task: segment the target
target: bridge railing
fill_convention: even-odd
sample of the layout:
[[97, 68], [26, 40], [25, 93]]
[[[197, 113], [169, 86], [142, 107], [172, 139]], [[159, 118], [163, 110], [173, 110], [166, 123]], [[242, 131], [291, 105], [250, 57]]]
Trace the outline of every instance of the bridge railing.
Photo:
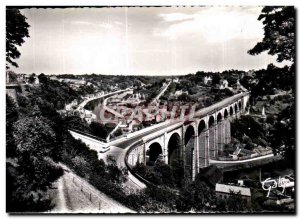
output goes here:
[[217, 103], [215, 103], [209, 106], [199, 110], [195, 112], [194, 117], [200, 117], [204, 115], [214, 113], [225, 107], [230, 105], [234, 102], [240, 99], [245, 96], [249, 95], [251, 93], [249, 92], [242, 92], [240, 93], [235, 95], [227, 98]]
[[125, 157], [125, 164], [129, 172], [135, 177], [146, 185], [151, 187], [155, 187], [157, 186], [147, 180], [145, 179], [134, 171], [133, 172], [132, 166], [128, 163], [128, 159], [131, 152], [138, 147], [140, 147], [142, 145], [143, 141], [141, 140], [138, 141], [132, 144], [126, 152]]

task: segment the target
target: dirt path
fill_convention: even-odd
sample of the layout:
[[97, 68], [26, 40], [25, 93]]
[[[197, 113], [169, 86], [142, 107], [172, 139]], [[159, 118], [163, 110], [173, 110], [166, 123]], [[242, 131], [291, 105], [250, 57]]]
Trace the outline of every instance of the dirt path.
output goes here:
[[56, 189], [55, 194], [52, 199], [56, 207], [49, 213], [135, 213], [131, 210], [96, 189], [91, 185], [83, 179], [64, 167], [65, 171], [64, 175], [55, 183]]

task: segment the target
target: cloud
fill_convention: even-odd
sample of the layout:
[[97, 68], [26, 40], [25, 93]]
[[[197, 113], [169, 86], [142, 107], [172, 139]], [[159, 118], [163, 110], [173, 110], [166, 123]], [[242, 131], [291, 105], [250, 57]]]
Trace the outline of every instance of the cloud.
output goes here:
[[159, 14], [158, 16], [162, 17], [164, 20], [165, 21], [169, 22], [180, 21], [192, 19], [194, 18], [194, 15], [187, 14], [183, 13], [170, 13], [168, 14]]
[[69, 23], [77, 25], [91, 26], [95, 27], [99, 27], [103, 28], [108, 29], [112, 28], [114, 26], [111, 24], [102, 22], [96, 23], [85, 21], [70, 21]]
[[123, 25], [123, 23], [118, 21], [114, 21], [113, 23], [117, 25]]
[[93, 23], [84, 21], [72, 21], [68, 23], [74, 24], [85, 25], [93, 25]]
[[213, 7], [194, 14], [173, 13], [169, 14], [160, 14], [159, 16], [163, 18], [165, 22], [176, 21], [182, 21], [170, 25], [166, 30], [153, 33], [156, 36], [161, 36], [168, 37], [171, 39], [176, 39], [181, 36], [193, 34], [200, 34], [204, 36], [207, 41], [211, 43], [218, 42], [225, 42], [237, 38], [244, 38], [246, 39], [259, 38], [263, 35], [262, 25], [260, 29], [261, 23], [257, 19], [259, 12], [259, 8], [256, 9], [257, 13], [255, 14], [254, 9], [250, 10], [250, 9], [245, 10], [241, 7], [230, 8], [218, 7]]
[[123, 74], [150, 74], [154, 75], [165, 74], [188, 73], [200, 70], [213, 71], [220, 71], [226, 69], [258, 69], [266, 66], [271, 62], [275, 63], [275, 57], [264, 54], [257, 56], [251, 56], [246, 52], [263, 38], [262, 24], [257, 19], [262, 7], [248, 7], [175, 7], [145, 8], [110, 8], [49, 10], [33, 9], [23, 10], [31, 26], [30, 30], [30, 36], [20, 48], [21, 56], [18, 62], [20, 68], [15, 71], [30, 73], [73, 73], [77, 74], [88, 73]]

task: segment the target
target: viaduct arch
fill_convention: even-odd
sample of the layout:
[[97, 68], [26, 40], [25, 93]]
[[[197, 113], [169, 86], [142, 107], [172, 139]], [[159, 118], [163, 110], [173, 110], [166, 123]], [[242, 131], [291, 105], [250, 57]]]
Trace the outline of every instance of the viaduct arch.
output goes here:
[[180, 160], [181, 156], [180, 156], [182, 151], [181, 144], [181, 139], [178, 133], [174, 132], [171, 136], [168, 143], [168, 164], [172, 166], [173, 166]]
[[185, 132], [184, 139], [184, 143], [185, 147], [184, 149], [185, 153], [184, 158], [185, 172], [189, 175], [186, 177], [192, 178], [194, 172], [196, 167], [195, 158], [197, 148], [195, 148], [195, 138], [197, 138], [195, 130], [193, 126], [191, 125], [189, 125], [186, 130]]
[[162, 146], [157, 142], [152, 143], [149, 147], [149, 150], [146, 152], [148, 157], [149, 158], [147, 163], [150, 165], [153, 165], [156, 161], [160, 154], [161, 156], [162, 154]]

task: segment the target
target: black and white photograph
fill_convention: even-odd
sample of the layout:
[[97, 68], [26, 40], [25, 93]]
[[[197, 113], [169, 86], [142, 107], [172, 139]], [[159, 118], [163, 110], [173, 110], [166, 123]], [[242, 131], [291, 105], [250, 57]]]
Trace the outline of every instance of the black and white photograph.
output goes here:
[[5, 104], [5, 168], [5, 205], [7, 215], [57, 214], [136, 215], [170, 214], [179, 215], [291, 214], [296, 214], [296, 42], [296, 17], [297, 7], [292, 5], [143, 5], [125, 5], [87, 6], [77, 5], [71, 6], [28, 6], [5, 5], [6, 62], [4, 79], [6, 87]]

